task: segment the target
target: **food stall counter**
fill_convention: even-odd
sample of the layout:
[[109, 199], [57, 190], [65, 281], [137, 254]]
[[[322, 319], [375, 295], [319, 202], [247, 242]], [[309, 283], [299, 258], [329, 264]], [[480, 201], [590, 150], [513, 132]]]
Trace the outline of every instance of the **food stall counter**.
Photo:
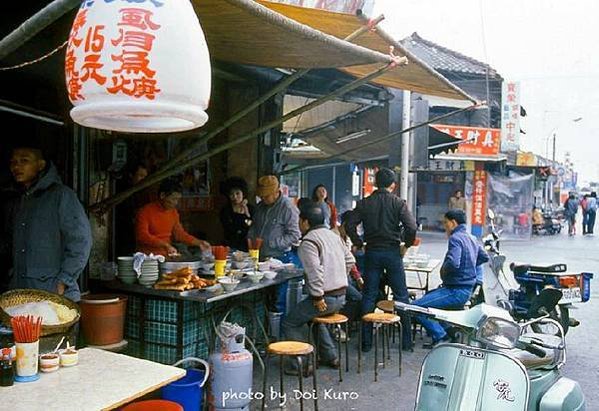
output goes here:
[[210, 289], [197, 289], [185, 291], [175, 291], [155, 289], [151, 287], [147, 287], [137, 284], [125, 284], [117, 280], [109, 282], [103, 283], [103, 286], [113, 291], [120, 291], [129, 294], [135, 294], [180, 300], [196, 301], [202, 303], [210, 303], [223, 300], [250, 292], [260, 290], [272, 286], [277, 285], [294, 278], [302, 277], [304, 273], [300, 270], [281, 270], [273, 280], [263, 278], [259, 283], [254, 283], [244, 277], [233, 291], [225, 292], [221, 287], [217, 292]]

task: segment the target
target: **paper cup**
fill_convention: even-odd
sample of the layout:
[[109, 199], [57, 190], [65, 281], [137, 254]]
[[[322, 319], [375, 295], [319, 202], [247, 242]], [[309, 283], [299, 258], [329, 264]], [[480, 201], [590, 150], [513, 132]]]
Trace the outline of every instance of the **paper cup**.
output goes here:
[[17, 375], [22, 377], [35, 376], [38, 372], [39, 340], [32, 343], [16, 343], [17, 358], [16, 365]]
[[226, 260], [217, 260], [216, 259], [214, 268], [216, 277], [220, 277], [224, 275], [225, 271], [226, 264]]

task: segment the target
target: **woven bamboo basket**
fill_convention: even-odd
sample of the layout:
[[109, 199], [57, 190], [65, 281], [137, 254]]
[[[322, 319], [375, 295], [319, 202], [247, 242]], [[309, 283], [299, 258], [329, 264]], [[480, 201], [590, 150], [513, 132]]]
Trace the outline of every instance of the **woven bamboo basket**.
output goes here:
[[31, 289], [15, 289], [0, 295], [0, 319], [4, 325], [11, 327], [11, 321], [10, 323], [11, 316], [4, 310], [10, 307], [33, 302], [50, 301], [77, 311], [76, 317], [70, 322], [54, 325], [42, 325], [41, 336], [46, 336], [56, 334], [63, 334], [69, 331], [70, 328], [80, 320], [80, 309], [78, 305], [65, 297], [56, 294], [41, 290]]

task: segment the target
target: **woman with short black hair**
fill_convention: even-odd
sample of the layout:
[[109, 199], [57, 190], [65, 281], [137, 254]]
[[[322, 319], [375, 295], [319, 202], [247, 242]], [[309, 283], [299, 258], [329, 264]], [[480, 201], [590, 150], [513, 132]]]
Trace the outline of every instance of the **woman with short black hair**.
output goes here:
[[224, 181], [221, 187], [221, 193], [227, 197], [228, 203], [220, 212], [220, 219], [223, 227], [225, 239], [228, 246], [238, 250], [247, 251], [247, 235], [252, 222], [253, 206], [248, 204], [247, 196], [248, 188], [247, 183], [243, 178], [237, 177], [232, 177]]

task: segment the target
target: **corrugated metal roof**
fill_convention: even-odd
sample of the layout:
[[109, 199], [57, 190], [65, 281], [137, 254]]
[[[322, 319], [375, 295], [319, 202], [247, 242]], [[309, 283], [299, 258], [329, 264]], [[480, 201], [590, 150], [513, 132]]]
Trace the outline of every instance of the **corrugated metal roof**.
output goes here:
[[411, 35], [400, 42], [410, 51], [436, 70], [482, 75], [486, 74], [487, 67], [489, 67], [489, 76], [493, 77], [497, 74], [495, 70], [486, 64], [477, 60], [450, 49], [437, 44], [431, 41], [424, 39], [415, 32]]

